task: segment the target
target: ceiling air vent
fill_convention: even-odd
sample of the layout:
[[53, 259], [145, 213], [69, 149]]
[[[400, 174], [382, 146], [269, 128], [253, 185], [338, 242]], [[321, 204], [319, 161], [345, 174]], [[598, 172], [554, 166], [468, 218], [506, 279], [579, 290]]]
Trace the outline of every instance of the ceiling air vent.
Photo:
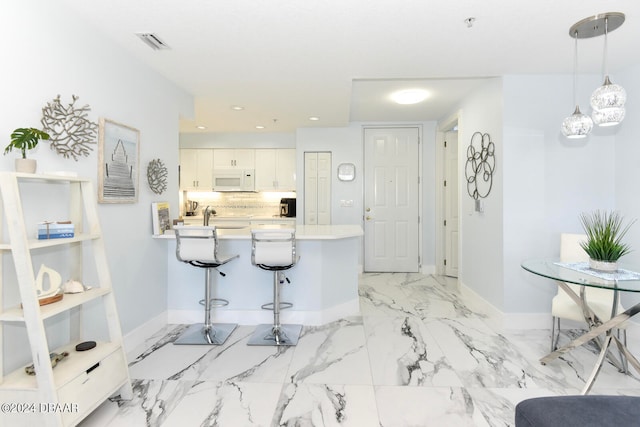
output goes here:
[[139, 38], [154, 50], [163, 50], [170, 49], [170, 47], [156, 35], [152, 33], [135, 33]]

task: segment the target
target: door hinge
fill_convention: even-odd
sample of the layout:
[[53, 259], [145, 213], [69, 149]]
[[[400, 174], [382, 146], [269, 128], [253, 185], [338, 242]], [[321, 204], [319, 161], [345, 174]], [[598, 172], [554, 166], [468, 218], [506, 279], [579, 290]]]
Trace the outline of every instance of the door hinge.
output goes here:
[[447, 224], [447, 222], [445, 219], [444, 221], [444, 226], [448, 225]]
[[444, 264], [446, 267], [447, 263], [447, 261], [445, 258], [444, 260]]
[[444, 144], [444, 148], [448, 147], [447, 146], [447, 142], [445, 139]]
[[448, 186], [447, 185], [447, 181], [445, 179], [443, 182], [444, 187]]

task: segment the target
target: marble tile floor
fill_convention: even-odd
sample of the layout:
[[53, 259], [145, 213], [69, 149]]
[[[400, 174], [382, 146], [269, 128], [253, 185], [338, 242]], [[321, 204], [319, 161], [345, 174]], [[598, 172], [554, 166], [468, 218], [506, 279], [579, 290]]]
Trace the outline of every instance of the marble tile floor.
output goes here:
[[[155, 426], [355, 426], [359, 427], [446, 426], [513, 426], [515, 405], [521, 400], [535, 396], [578, 394], [595, 360], [596, 346], [584, 346], [543, 367], [537, 359], [548, 352], [549, 330], [496, 331], [492, 329], [487, 315], [471, 308], [459, 294], [455, 280], [417, 274], [391, 274], [363, 274], [360, 279], [361, 316], [347, 318], [322, 326], [305, 327], [297, 347], [258, 347], [245, 345], [254, 328], [240, 325], [223, 346], [174, 346], [172, 342], [186, 325], [170, 325], [147, 340], [146, 348], [129, 365], [135, 394], [133, 401], [121, 401], [116, 397], [106, 402], [80, 424], [84, 427]], [[640, 395], [640, 378], [621, 374], [612, 365], [606, 364], [600, 374], [591, 393]], [[565, 342], [580, 331], [564, 331], [560, 339]]]

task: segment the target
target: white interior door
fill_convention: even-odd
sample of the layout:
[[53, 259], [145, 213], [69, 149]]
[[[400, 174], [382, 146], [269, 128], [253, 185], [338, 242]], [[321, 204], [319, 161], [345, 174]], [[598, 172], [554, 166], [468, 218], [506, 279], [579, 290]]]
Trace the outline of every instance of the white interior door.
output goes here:
[[459, 222], [458, 189], [458, 137], [457, 132], [450, 131], [445, 134], [444, 163], [445, 167], [444, 206], [445, 249], [444, 270], [444, 275], [455, 277], [458, 276]]
[[365, 158], [364, 267], [365, 271], [390, 272], [417, 272], [419, 268], [419, 144], [418, 128], [367, 128], [364, 132]]

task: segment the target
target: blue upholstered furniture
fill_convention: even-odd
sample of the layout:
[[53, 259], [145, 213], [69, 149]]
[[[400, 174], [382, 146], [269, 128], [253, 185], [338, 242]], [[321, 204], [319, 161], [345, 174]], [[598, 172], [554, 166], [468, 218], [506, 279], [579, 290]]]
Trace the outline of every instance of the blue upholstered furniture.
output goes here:
[[515, 427], [607, 427], [640, 426], [640, 397], [624, 396], [581, 395], [579, 396], [558, 396], [527, 399], [517, 404], [515, 412]]

